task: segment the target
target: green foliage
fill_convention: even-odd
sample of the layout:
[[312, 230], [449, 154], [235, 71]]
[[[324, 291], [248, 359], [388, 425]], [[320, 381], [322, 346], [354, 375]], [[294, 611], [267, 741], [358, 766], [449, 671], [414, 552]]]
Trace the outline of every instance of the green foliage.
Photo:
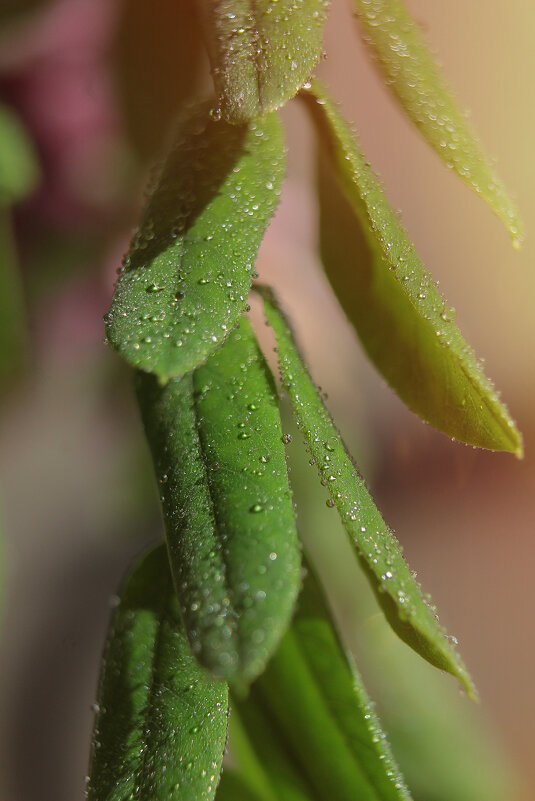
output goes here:
[[[137, 395], [160, 489], [167, 544], [149, 555], [128, 581], [114, 620], [105, 657], [93, 752], [89, 801], [179, 801], [214, 797], [225, 745], [228, 681], [234, 694], [231, 745], [233, 769], [224, 776], [218, 797], [240, 801], [350, 801], [400, 801], [410, 797], [358, 673], [340, 640], [312, 573], [296, 605], [301, 580], [300, 555], [285, 459], [276, 388], [245, 312], [258, 248], [275, 209], [285, 169], [282, 128], [274, 112], [301, 88], [320, 135], [321, 250], [331, 284], [375, 365], [414, 411], [448, 435], [481, 447], [521, 454], [521, 436], [453, 321], [453, 312], [439, 295], [347, 125], [319, 84], [307, 80], [320, 55], [325, 6], [321, 0], [208, 1], [202, 5], [202, 26], [218, 98], [182, 115], [176, 138], [153, 186], [136, 236], [125, 259], [106, 324], [108, 342], [137, 371]], [[276, 336], [282, 380], [307, 447], [385, 615], [395, 632], [426, 660], [458, 677], [473, 698], [476, 687], [401, 555], [400, 546], [381, 517], [310, 378], [283, 317], [264, 289], [266, 314]], [[357, 2], [390, 81], [428, 138], [487, 199], [517, 237], [519, 222], [443, 86], [401, 4]], [[122, 30], [138, 37], [143, 8], [136, 3]], [[145, 154], [157, 148], [161, 132], [145, 131], [138, 149]], [[171, 90], [156, 115], [163, 128], [171, 116]], [[201, 63], [196, 26], [190, 42], [194, 65]], [[407, 69], [389, 43], [388, 37], [405, 52]], [[176, 96], [182, 104], [189, 88], [181, 83]], [[136, 62], [131, 60], [125, 74], [135, 74]], [[187, 19], [182, 6], [176, 19]]]
[[181, 623], [177, 599], [174, 592], [164, 547], [160, 546], [143, 559], [136, 567], [126, 583], [114, 615], [103, 662], [98, 704], [99, 708], [92, 747], [92, 764], [88, 801], [161, 798], [178, 798], [190, 801], [208, 801], [215, 796], [227, 734], [228, 691], [224, 683], [207, 677], [192, 655]]
[[401, 553], [398, 542], [383, 520], [341, 439], [300, 357], [289, 329], [272, 300], [266, 298], [265, 307], [267, 318], [275, 331], [283, 386], [289, 396], [297, 421], [320, 477], [330, 496], [329, 503], [337, 509], [343, 524], [356, 548], [359, 559], [389, 622], [400, 637], [431, 663], [457, 676], [471, 695], [475, 695], [474, 685], [453, 645], [437, 622], [434, 608], [423, 598], [419, 587]]
[[270, 0], [254, 4], [246, 0], [227, 1], [208, 0], [203, 5], [206, 44], [210, 57], [218, 105], [214, 115], [232, 123], [243, 123], [277, 109], [294, 96], [307, 80], [319, 60], [322, 49], [322, 33], [326, 9], [326, 0]]
[[16, 115], [8, 108], [4, 104], [0, 104], [0, 206], [8, 205], [23, 199], [35, 189], [39, 176], [39, 170], [32, 144], [24, 127]]
[[320, 85], [316, 81], [307, 97], [315, 99], [312, 108], [325, 156], [336, 172], [336, 183], [324, 172], [320, 197], [322, 217], [321, 221], [322, 257], [331, 283], [344, 310], [355, 327], [368, 355], [390, 384], [411, 409], [440, 430], [464, 442], [489, 449], [510, 451], [520, 456], [522, 452], [521, 436], [454, 321], [455, 312], [443, 299], [419, 259], [414, 247], [388, 202], [376, 177], [368, 165], [349, 128]]
[[277, 117], [273, 116], [239, 127], [211, 121], [206, 104], [196, 109], [182, 126], [150, 197], [139, 229], [124, 261], [106, 327], [108, 341], [130, 364], [165, 379], [182, 376], [200, 364], [223, 342], [245, 308], [259, 245], [276, 205], [283, 176], [284, 160], [282, 131]]
[[[310, 572], [305, 582], [297, 613], [277, 653], [253, 688], [247, 702], [234, 704], [261, 763], [266, 754], [271, 755], [268, 775], [275, 786], [275, 798], [313, 798], [319, 801], [331, 801], [335, 787], [336, 798], [345, 801], [357, 798], [367, 801], [408, 801], [410, 797], [358, 673], [341, 645], [316, 580]], [[276, 765], [289, 761], [307, 791], [306, 796], [294, 792], [290, 795], [276, 785], [280, 777]], [[266, 748], [266, 730], [274, 733]]]
[[522, 237], [522, 225], [518, 212], [483, 151], [468, 122], [466, 113], [459, 108], [428, 49], [418, 24], [414, 22], [402, 0], [353, 0], [353, 4], [362, 28], [363, 35], [387, 82], [407, 114], [448, 167], [454, 168], [458, 175], [486, 200], [508, 229], [515, 246], [519, 247]]
[[171, 564], [192, 649], [202, 663], [216, 675], [235, 681], [249, 681], [262, 671], [289, 622], [300, 581], [300, 557], [286, 469], [278, 405], [270, 375], [247, 319], [242, 318], [239, 329], [231, 334], [224, 346], [193, 374], [160, 388], [153, 377], [139, 374], [138, 384], [140, 404], [161, 490]]

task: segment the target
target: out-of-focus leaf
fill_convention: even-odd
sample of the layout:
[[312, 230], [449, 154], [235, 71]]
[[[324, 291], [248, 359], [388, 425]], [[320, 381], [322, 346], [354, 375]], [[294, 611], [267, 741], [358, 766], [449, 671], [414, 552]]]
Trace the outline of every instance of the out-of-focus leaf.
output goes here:
[[199, 91], [199, 71], [203, 63], [201, 38], [194, 5], [186, 0], [123, 0], [117, 30], [117, 42], [115, 47], [119, 94], [124, 112], [128, 136], [142, 157], [148, 159], [157, 154], [164, 143], [174, 117]]
[[182, 127], [149, 200], [138, 232], [126, 257], [106, 323], [107, 337], [113, 347], [132, 365], [157, 375], [164, 380], [187, 373], [204, 361], [224, 340], [235, 325], [245, 307], [257, 252], [266, 227], [275, 209], [284, 172], [284, 150], [282, 128], [275, 114], [246, 126], [237, 127], [211, 121], [206, 105], [194, 112]]
[[272, 380], [247, 318], [242, 318], [239, 329], [232, 332], [224, 346], [193, 374], [160, 387], [155, 378], [139, 374], [138, 393], [143, 419], [160, 486], [172, 570], [192, 648], [201, 662], [215, 674], [236, 682], [249, 682], [258, 675], [273, 652], [289, 622], [300, 583], [300, 555], [288, 481], [277, 400]]
[[14, 203], [24, 198], [36, 187], [39, 176], [39, 170], [35, 153], [24, 127], [12, 110], [0, 103], [0, 206]]
[[88, 801], [123, 801], [130, 798], [157, 801], [208, 801], [215, 797], [226, 741], [228, 710], [228, 689], [223, 682], [209, 678], [193, 657], [181, 622], [178, 604], [172, 583], [165, 547], [161, 546], [151, 552], [138, 564], [125, 585], [113, 621], [104, 657], [92, 751], [91, 775], [88, 790]]
[[264, 726], [273, 728], [281, 760], [290, 760], [308, 786], [309, 797], [323, 801], [355, 801], [398, 801], [411, 798], [400, 774], [358, 673], [338, 639], [324, 600], [314, 579], [309, 575], [305, 581], [296, 616], [279, 649], [264, 673], [253, 686], [247, 701], [233, 703], [242, 719], [252, 744], [262, 761], [264, 751]]
[[485, 199], [510, 232], [514, 245], [519, 247], [522, 236], [522, 224], [517, 210], [484, 153], [468, 122], [466, 114], [458, 106], [428, 48], [420, 29], [401, 0], [352, 0], [361, 25], [364, 40], [369, 46], [388, 84], [404, 109], [428, 142], [448, 166], [454, 169], [460, 177]]
[[[264, 796], [255, 792], [249, 785], [242, 775], [233, 770], [227, 768], [223, 773], [216, 797], [218, 801], [266, 801]], [[277, 801], [277, 799], [271, 799], [268, 801]]]
[[434, 610], [422, 596], [420, 588], [403, 557], [396, 539], [383, 520], [352, 460], [302, 361], [285, 320], [264, 291], [267, 320], [275, 331], [283, 386], [289, 396], [295, 415], [321, 479], [331, 497], [329, 503], [336, 507], [343, 524], [355, 545], [360, 562], [392, 627], [403, 640], [432, 664], [451, 673], [461, 681], [471, 696], [476, 694], [473, 683], [460, 657], [435, 617]]
[[6, 383], [22, 366], [26, 358], [27, 337], [26, 332], [26, 314], [24, 306], [22, 289], [18, 269], [9, 210], [0, 204], [0, 389], [4, 389]]
[[332, 180], [321, 194], [321, 220], [322, 256], [329, 279], [345, 312], [353, 324], [370, 358], [392, 387], [412, 410], [441, 431], [461, 441], [484, 448], [522, 454], [521, 437], [506, 409], [453, 320], [455, 311], [446, 304], [422, 264], [404, 229], [388, 203], [378, 180], [365, 160], [350, 130], [321, 87], [316, 83], [307, 99], [320, 133], [323, 155], [332, 165], [345, 198]]
[[277, 109], [294, 96], [307, 80], [319, 60], [322, 50], [322, 34], [327, 5], [326, 0], [260, 0], [252, 3], [247, 0], [204, 0], [203, 6], [205, 34], [219, 106], [215, 113], [231, 123], [242, 123]]

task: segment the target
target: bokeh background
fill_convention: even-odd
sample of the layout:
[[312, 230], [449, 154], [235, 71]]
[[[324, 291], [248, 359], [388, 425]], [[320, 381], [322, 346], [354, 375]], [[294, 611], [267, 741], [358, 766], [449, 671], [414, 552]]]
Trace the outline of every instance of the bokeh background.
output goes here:
[[[291, 317], [313, 373], [387, 520], [396, 530], [412, 567], [439, 607], [442, 622], [456, 635], [483, 698], [479, 708], [460, 695], [453, 681], [418, 660], [388, 632], [354, 564], [332, 510], [328, 509], [295, 434], [289, 452], [301, 531], [330, 587], [340, 623], [373, 693], [399, 759], [419, 801], [529, 801], [534, 783], [535, 651], [533, 640], [534, 587], [535, 447], [534, 404], [535, 106], [533, 100], [535, 6], [527, 0], [507, 2], [409, 1], [461, 102], [522, 211], [527, 234], [523, 250], [513, 252], [506, 232], [482, 202], [438, 161], [392, 100], [364, 51], [348, 1], [334, 0], [320, 70], [359, 131], [362, 144], [426, 264], [457, 311], [458, 325], [485, 363], [525, 436], [526, 458], [484, 453], [449, 441], [409, 413], [369, 365], [323, 278], [317, 254], [317, 208], [314, 193], [314, 139], [302, 110], [295, 102], [284, 111], [290, 168], [279, 210], [261, 249], [258, 265], [261, 280], [275, 284]], [[0, 478], [3, 545], [2, 598], [0, 797], [6, 801], [69, 801], [83, 794], [100, 655], [114, 591], [131, 559], [162, 532], [149, 463], [131, 394], [128, 371], [103, 343], [102, 317], [110, 303], [115, 273], [140, 210], [145, 179], [165, 136], [166, 125], [178, 99], [209, 91], [205, 62], [193, 51], [191, 31], [173, 27], [184, 0], [48, 0], [9, 0], [0, 14], [0, 99], [17, 112], [34, 144], [41, 177], [32, 195], [13, 212], [28, 320], [27, 370], [2, 391], [0, 422]]]

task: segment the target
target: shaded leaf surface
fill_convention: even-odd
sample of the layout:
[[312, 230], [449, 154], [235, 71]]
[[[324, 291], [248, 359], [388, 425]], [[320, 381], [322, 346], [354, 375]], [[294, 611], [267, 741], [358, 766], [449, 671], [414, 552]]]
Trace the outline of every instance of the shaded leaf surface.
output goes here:
[[352, 0], [362, 28], [363, 36], [393, 92], [410, 118], [414, 122], [428, 142], [448, 166], [454, 169], [460, 177], [485, 199], [510, 232], [515, 246], [521, 243], [522, 227], [517, 210], [484, 153], [478, 140], [468, 124], [467, 115], [458, 106], [428, 48], [419, 26], [413, 20], [404, 3], [399, 0]]
[[131, 799], [207, 801], [215, 796], [226, 741], [228, 702], [228, 690], [223, 682], [208, 678], [192, 655], [180, 618], [179, 609], [172, 583], [165, 547], [161, 546], [151, 552], [138, 564], [126, 583], [116, 610], [106, 648], [99, 691], [99, 707], [93, 740], [91, 773], [88, 794], [89, 801], [125, 801]]
[[160, 387], [154, 378], [139, 374], [138, 387], [140, 405], [160, 487], [172, 569], [192, 647], [199, 660], [214, 673], [234, 681], [251, 681], [263, 668], [288, 624], [300, 584], [300, 556], [286, 468], [278, 405], [272, 379], [246, 318], [242, 318], [239, 330], [232, 332], [224, 346], [193, 374]]
[[219, 106], [217, 113], [229, 122], [242, 123], [277, 109], [295, 95], [308, 78], [319, 60], [322, 49], [322, 33], [327, 3], [323, 0], [204, 0], [205, 32]]
[[474, 685], [453, 645], [435, 618], [434, 609], [422, 596], [420, 588], [403, 557], [398, 542], [383, 520], [353, 462], [300, 357], [288, 326], [272, 301], [266, 296], [265, 308], [268, 321], [275, 331], [283, 386], [288, 394], [297, 420], [320, 476], [341, 519], [356, 548], [358, 556], [380, 604], [394, 631], [409, 645], [432, 664], [451, 673], [463, 683], [470, 695], [475, 696]]
[[338, 801], [380, 801], [409, 799], [410, 795], [399, 772], [357, 671], [339, 641], [325, 603], [316, 581], [308, 574], [300, 599], [296, 616], [279, 649], [264, 673], [253, 686], [249, 697], [245, 702], [233, 703], [242, 718], [252, 744], [261, 759], [264, 752], [264, 725], [274, 729], [281, 760], [291, 760], [308, 786], [309, 798], [319, 801], [332, 801], [333, 793]]
[[522, 454], [521, 436], [454, 321], [455, 311], [446, 304], [420, 260], [404, 229], [388, 203], [379, 182], [360, 151], [352, 133], [317, 82], [312, 90], [317, 100], [306, 96], [319, 130], [324, 155], [337, 176], [326, 185], [328, 171], [324, 170], [321, 197], [321, 236], [322, 256], [329, 279], [345, 312], [354, 326], [370, 358], [392, 387], [412, 410], [441, 431], [461, 441], [484, 448]]
[[224, 340], [244, 309], [252, 278], [255, 258], [266, 227], [275, 209], [284, 172], [284, 146], [281, 126], [275, 115], [242, 127], [212, 122], [205, 106], [195, 111], [183, 126], [151, 195], [138, 232], [125, 259], [106, 324], [107, 337], [111, 344], [130, 364], [165, 379], [181, 376], [202, 363]]
[[23, 294], [16, 256], [10, 212], [0, 204], [0, 389], [21, 368], [27, 356], [26, 314], [24, 309]]

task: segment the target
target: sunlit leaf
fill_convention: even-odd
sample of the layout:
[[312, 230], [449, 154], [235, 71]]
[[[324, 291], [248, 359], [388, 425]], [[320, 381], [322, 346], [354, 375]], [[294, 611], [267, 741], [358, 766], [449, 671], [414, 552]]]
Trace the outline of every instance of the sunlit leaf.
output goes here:
[[114, 616], [104, 656], [93, 745], [88, 801], [124, 801], [129, 798], [156, 801], [208, 801], [214, 798], [226, 742], [228, 711], [228, 690], [223, 682], [209, 678], [193, 657], [183, 627], [169, 569], [165, 547], [161, 546], [151, 552], [138, 564], [126, 583]]
[[138, 391], [142, 414], [158, 477], [173, 574], [192, 647], [199, 660], [215, 674], [237, 682], [249, 682], [262, 670], [289, 622], [300, 581], [300, 555], [288, 481], [277, 400], [272, 380], [246, 317], [242, 318], [239, 330], [232, 332], [224, 346], [193, 374], [160, 387], [155, 378], [139, 374]]
[[22, 123], [11, 109], [0, 103], [0, 206], [17, 202], [27, 196], [36, 187], [39, 176], [39, 169], [35, 153], [31, 142]]
[[428, 48], [419, 26], [412, 18], [404, 3], [399, 0], [352, 0], [362, 28], [363, 36], [383, 73], [388, 84], [406, 112], [428, 142], [448, 166], [452, 168], [486, 200], [508, 229], [516, 246], [521, 243], [522, 227], [517, 210], [491, 165], [469, 123], [466, 114], [458, 106]]
[[478, 361], [454, 322], [455, 310], [446, 304], [422, 264], [404, 229], [388, 203], [378, 180], [365, 160], [352, 133], [319, 84], [315, 84], [307, 98], [321, 137], [322, 155], [333, 167], [339, 187], [333, 180], [321, 192], [321, 232], [322, 256], [329, 279], [347, 316], [353, 324], [370, 358], [392, 387], [412, 410], [440, 430], [461, 441], [484, 448], [522, 454], [521, 436]]
[[[249, 698], [243, 702], [233, 701], [233, 708], [237, 709], [260, 761], [266, 751], [264, 744], [264, 727], [271, 728], [276, 736], [271, 741], [278, 750], [281, 763], [290, 762], [308, 786], [309, 797], [323, 801], [380, 801], [407, 801], [410, 796], [395, 762], [357, 671], [338, 638], [324, 600], [314, 579], [309, 575], [305, 581], [296, 616], [279, 649], [264, 673], [252, 687]], [[278, 774], [275, 760], [269, 766], [270, 775]]]
[[329, 503], [337, 509], [343, 523], [355, 546], [360, 561], [389, 622], [398, 635], [429, 662], [451, 673], [461, 681], [471, 695], [475, 695], [474, 685], [453, 645], [435, 618], [434, 609], [423, 597], [419, 586], [402, 556], [398, 542], [383, 520], [352, 460], [303, 363], [286, 322], [272, 300], [264, 293], [267, 319], [274, 330], [277, 342], [282, 381], [291, 403], [297, 420], [321, 479], [330, 496]]
[[284, 172], [284, 152], [281, 125], [275, 115], [241, 127], [212, 122], [204, 105], [193, 114], [182, 127], [149, 200], [138, 232], [126, 257], [106, 324], [107, 337], [112, 346], [131, 364], [164, 379], [181, 376], [200, 364], [222, 343], [246, 306], [256, 255], [266, 227], [275, 209]]
[[277, 109], [295, 95], [308, 78], [319, 60], [322, 50], [322, 33], [327, 4], [325, 0], [258, 0], [252, 3], [247, 0], [207, 0], [204, 4], [205, 32], [219, 106], [215, 114], [232, 123], [242, 123]]

